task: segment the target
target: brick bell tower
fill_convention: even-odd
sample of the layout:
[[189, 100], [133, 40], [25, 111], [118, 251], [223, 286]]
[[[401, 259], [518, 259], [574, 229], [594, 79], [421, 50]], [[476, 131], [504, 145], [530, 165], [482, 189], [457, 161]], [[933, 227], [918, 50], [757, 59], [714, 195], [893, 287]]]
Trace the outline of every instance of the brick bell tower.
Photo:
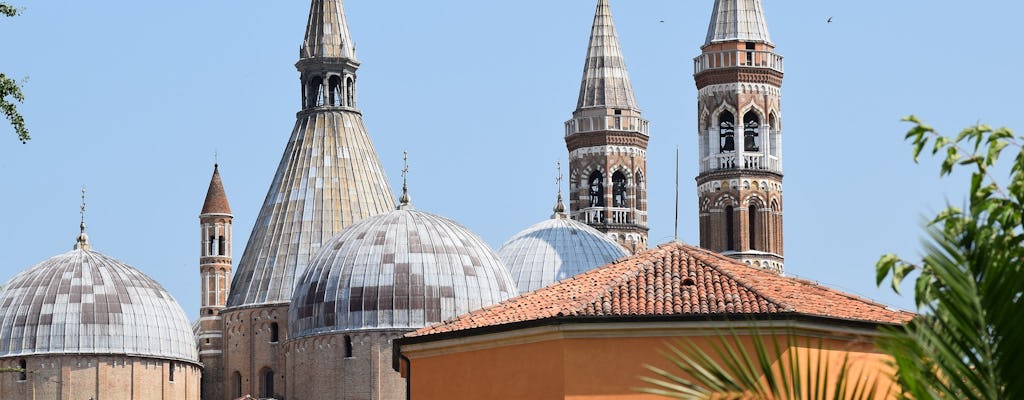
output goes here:
[[231, 282], [232, 258], [231, 246], [233, 216], [223, 186], [217, 164], [214, 171], [200, 216], [200, 243], [201, 305], [197, 337], [200, 361], [205, 367], [202, 375], [201, 386], [205, 399], [221, 399], [225, 397], [221, 390], [224, 378], [223, 357], [223, 332], [224, 326], [220, 311], [225, 307]]
[[649, 122], [642, 117], [636, 101], [615, 28], [608, 0], [599, 0], [590, 39], [577, 107], [571, 119], [565, 123], [566, 133], [565, 141], [569, 152], [570, 182], [569, 202], [571, 218], [585, 223], [607, 234], [628, 250], [634, 253], [647, 248], [646, 153], [649, 137]]
[[716, 0], [702, 54], [694, 59], [694, 76], [698, 92], [699, 174], [697, 178], [701, 246], [734, 258], [757, 268], [783, 273], [783, 255], [781, 87], [783, 79], [783, 58], [774, 52], [760, 0]]

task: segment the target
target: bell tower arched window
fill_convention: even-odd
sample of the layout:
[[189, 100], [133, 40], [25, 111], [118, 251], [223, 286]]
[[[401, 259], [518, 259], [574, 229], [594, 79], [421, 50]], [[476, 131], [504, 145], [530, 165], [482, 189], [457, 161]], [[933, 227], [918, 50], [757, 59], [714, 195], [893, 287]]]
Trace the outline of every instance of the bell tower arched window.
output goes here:
[[735, 251], [735, 243], [734, 214], [734, 209], [731, 205], [725, 208], [725, 220], [726, 240], [726, 244], [725, 249], [728, 251]]
[[719, 121], [720, 145], [720, 152], [730, 152], [735, 151], [735, 119], [732, 113], [728, 111], [725, 111], [720, 114]]
[[307, 97], [306, 101], [307, 105], [307, 108], [318, 107], [323, 105], [323, 79], [319, 76], [313, 76], [308, 82], [306, 91]]
[[346, 80], [345, 88], [346, 98], [345, 106], [351, 107], [355, 107], [355, 83], [354, 79], [350, 75]]
[[622, 208], [627, 207], [626, 197], [627, 199], [627, 189], [626, 191], [627, 184], [625, 175], [620, 171], [616, 171], [613, 175], [612, 179], [613, 183], [613, 207]]
[[744, 151], [750, 151], [755, 152], [760, 150], [760, 139], [759, 135], [760, 131], [760, 117], [753, 111], [749, 111], [744, 117]]
[[589, 188], [589, 198], [591, 207], [605, 207], [604, 194], [604, 179], [603, 174], [599, 171], [594, 171], [590, 176], [588, 180]]
[[749, 228], [748, 232], [749, 240], [749, 250], [759, 250], [757, 244], [757, 217], [758, 209], [755, 204], [751, 203], [748, 207], [748, 212]]

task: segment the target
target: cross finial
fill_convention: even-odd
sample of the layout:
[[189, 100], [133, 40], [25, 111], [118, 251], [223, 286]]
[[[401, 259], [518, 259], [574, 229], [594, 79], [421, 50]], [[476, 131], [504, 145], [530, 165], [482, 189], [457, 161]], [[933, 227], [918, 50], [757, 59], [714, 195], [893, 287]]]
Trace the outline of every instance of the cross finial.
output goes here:
[[403, 149], [403, 167], [402, 171], [403, 183], [403, 192], [399, 202], [398, 210], [408, 210], [412, 209], [411, 201], [411, 197], [408, 193], [408, 186], [407, 184], [409, 171], [410, 171], [408, 163], [408, 151]]
[[216, 148], [214, 152], [215, 161], [215, 165], [216, 167], [219, 163], [219, 155], [217, 150]]
[[87, 250], [91, 249], [86, 232], [85, 216], [86, 210], [86, 187], [83, 185], [81, 192], [81, 199], [80, 212], [81, 216], [80, 225], [80, 234], [76, 242], [74, 249], [82, 249]]

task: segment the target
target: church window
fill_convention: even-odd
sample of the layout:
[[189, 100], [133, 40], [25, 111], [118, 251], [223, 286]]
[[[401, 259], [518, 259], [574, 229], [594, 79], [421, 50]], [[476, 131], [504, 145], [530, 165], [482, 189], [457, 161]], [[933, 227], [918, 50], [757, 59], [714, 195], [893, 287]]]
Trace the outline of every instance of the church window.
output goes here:
[[174, 382], [175, 380], [175, 365], [173, 362], [169, 363], [169, 382]]
[[336, 107], [342, 106], [342, 79], [338, 76], [331, 76], [329, 80], [329, 105]]
[[279, 340], [279, 328], [278, 323], [275, 322], [270, 324], [270, 342], [273, 343], [277, 343]]
[[345, 105], [349, 107], [355, 107], [355, 81], [351, 76], [346, 79], [345, 89], [346, 97], [346, 101]]
[[307, 107], [311, 108], [321, 106], [323, 105], [324, 97], [323, 79], [319, 76], [315, 76], [310, 79], [307, 86]]
[[274, 375], [274, 370], [267, 369], [262, 375], [263, 380], [262, 391], [262, 397], [267, 398], [275, 398]]
[[735, 250], [734, 241], [734, 224], [733, 226], [734, 218], [734, 209], [731, 205], [725, 208], [725, 219], [726, 241], [726, 251], [731, 251]]
[[625, 175], [620, 171], [616, 171], [613, 175], [613, 207], [622, 208], [627, 207], [626, 201], [627, 193], [627, 184]]
[[218, 237], [218, 253], [221, 257], [222, 256], [226, 255], [226, 241], [225, 236], [222, 235]]
[[344, 338], [344, 354], [345, 358], [352, 358], [353, 356], [353, 345], [351, 337], [346, 335]]
[[19, 381], [26, 381], [27, 379], [27, 363], [25, 359], [20, 359], [18, 365], [19, 363]]
[[754, 55], [755, 55], [754, 51], [756, 48], [756, 44], [754, 43], [746, 43], [746, 65], [751, 66], [749, 65], [754, 65]]
[[748, 230], [749, 242], [749, 246], [750, 250], [757, 250], [757, 243], [756, 239], [758, 235], [757, 234], [757, 214], [758, 210], [756, 204], [750, 204], [748, 208], [749, 232]]
[[719, 121], [720, 147], [720, 152], [730, 152], [735, 151], [735, 142], [734, 117], [732, 113], [728, 111], [724, 111], [720, 116]]
[[760, 143], [759, 133], [760, 131], [760, 117], [753, 111], [749, 111], [744, 117], [744, 151], [759, 151]]
[[208, 255], [215, 255], [215, 245], [216, 241], [214, 236], [209, 236], [207, 256]]
[[591, 207], [605, 207], [604, 196], [604, 179], [603, 174], [599, 171], [594, 171], [590, 176], [588, 181], [589, 185], [589, 199]]

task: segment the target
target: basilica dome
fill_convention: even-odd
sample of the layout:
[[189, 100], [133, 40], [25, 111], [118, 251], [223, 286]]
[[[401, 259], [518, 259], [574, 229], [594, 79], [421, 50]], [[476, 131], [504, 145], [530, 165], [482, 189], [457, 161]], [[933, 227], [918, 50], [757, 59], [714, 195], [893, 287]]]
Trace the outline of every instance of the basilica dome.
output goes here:
[[613, 262], [630, 254], [606, 235], [587, 225], [570, 219], [556, 209], [556, 214], [550, 219], [534, 225], [516, 234], [503, 245], [498, 252], [500, 258], [509, 269], [520, 293], [529, 292], [593, 269]]
[[457, 223], [445, 218], [404, 206], [398, 210], [365, 219], [346, 229], [323, 246], [295, 287], [290, 310], [290, 326], [295, 338], [323, 333], [359, 330], [410, 330], [440, 322], [477, 309], [497, 303], [517, 295], [515, 285], [505, 267], [494, 252], [482, 239]]
[[91, 250], [83, 233], [75, 250], [48, 259], [15, 276], [0, 288], [0, 357], [77, 354], [123, 355], [198, 363], [198, 356], [191, 325], [181, 307], [171, 295], [155, 281], [136, 269], [117, 260]]

